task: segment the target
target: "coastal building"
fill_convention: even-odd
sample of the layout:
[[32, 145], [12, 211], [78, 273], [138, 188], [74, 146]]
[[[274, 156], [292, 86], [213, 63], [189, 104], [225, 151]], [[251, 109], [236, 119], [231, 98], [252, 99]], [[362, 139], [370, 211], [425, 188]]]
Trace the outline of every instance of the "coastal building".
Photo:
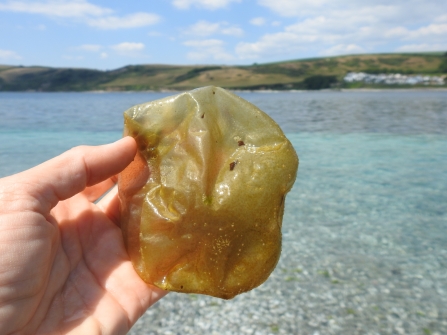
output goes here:
[[362, 72], [349, 72], [344, 76], [344, 81], [348, 83], [358, 82], [362, 82], [370, 84], [400, 85], [445, 85], [447, 77], [443, 76], [434, 76], [412, 75], [405, 75], [397, 73], [393, 74], [370, 74]]

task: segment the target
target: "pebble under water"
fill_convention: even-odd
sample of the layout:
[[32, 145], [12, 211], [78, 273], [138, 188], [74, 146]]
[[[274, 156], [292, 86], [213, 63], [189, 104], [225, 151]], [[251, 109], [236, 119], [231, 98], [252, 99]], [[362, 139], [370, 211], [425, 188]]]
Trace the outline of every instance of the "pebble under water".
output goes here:
[[[260, 107], [279, 123], [295, 147], [300, 159], [297, 182], [287, 198], [284, 217], [282, 254], [276, 269], [266, 283], [254, 290], [228, 301], [200, 295], [171, 293], [147, 311], [129, 334], [372, 334], [447, 334], [447, 91], [416, 91], [236, 93]], [[121, 136], [123, 111], [133, 105], [166, 96], [171, 93], [0, 93], [0, 176], [5, 176], [28, 168], [79, 144], [101, 144], [116, 140]]]

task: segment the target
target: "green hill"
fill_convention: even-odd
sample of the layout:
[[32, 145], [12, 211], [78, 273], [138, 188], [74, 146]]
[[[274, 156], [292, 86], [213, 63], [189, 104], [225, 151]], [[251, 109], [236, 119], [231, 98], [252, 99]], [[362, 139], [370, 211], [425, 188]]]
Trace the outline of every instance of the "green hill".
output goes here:
[[344, 75], [349, 72], [419, 74], [428, 75], [440, 75], [447, 74], [447, 53], [437, 53], [403, 54], [380, 54], [354, 55], [324, 58], [305, 59], [246, 66], [186, 66], [164, 65], [131, 65], [111, 71], [102, 71], [90, 69], [36, 67], [6, 66], [0, 66], [0, 91], [79, 91], [98, 90], [115, 91], [138, 90], [184, 90], [207, 85], [214, 85], [231, 89], [316, 89], [332, 87], [352, 87], [342, 81]]

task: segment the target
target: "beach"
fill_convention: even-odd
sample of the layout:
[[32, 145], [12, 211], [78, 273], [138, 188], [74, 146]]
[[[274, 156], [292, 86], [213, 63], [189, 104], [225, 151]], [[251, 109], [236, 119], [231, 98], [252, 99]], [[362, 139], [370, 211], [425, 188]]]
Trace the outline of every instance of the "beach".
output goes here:
[[[445, 91], [420, 91], [286, 92], [268, 94], [241, 92], [241, 96], [258, 106], [278, 122], [292, 143], [300, 158], [298, 177], [294, 187], [287, 197], [282, 231], [283, 241], [281, 257], [275, 270], [267, 281], [259, 287], [228, 301], [202, 295], [170, 293], [149, 309], [131, 330], [129, 334], [308, 334], [312, 335], [335, 334], [432, 334], [440, 335], [447, 334], [447, 162], [447, 95]], [[170, 95], [170, 93], [0, 93], [0, 177], [28, 168], [79, 144], [103, 144], [120, 138], [122, 130], [122, 112], [133, 105]]]
[[[442, 202], [445, 197], [445, 186], [421, 186], [429, 180], [440, 180], [441, 174], [428, 177], [420, 162], [430, 159], [425, 152], [428, 144], [442, 151], [447, 142], [425, 137], [414, 139], [401, 138], [401, 145], [411, 148], [413, 158], [395, 157], [396, 153], [391, 148], [395, 139], [383, 139], [369, 135], [350, 135], [338, 140], [329, 136], [309, 139], [299, 135], [290, 137], [302, 158], [297, 183], [287, 199], [283, 230], [284, 241], [280, 262], [270, 278], [260, 287], [229, 301], [203, 296], [172, 293], [149, 309], [130, 334], [388, 334], [447, 334], [447, 258], [446, 217]], [[408, 192], [399, 175], [412, 175], [415, 194]], [[368, 166], [362, 168], [360, 162], [354, 164], [352, 155], [360, 150], [364, 151], [355, 159], [369, 159]], [[337, 181], [341, 172], [350, 174], [349, 180]], [[433, 203], [422, 205], [419, 198], [431, 198]], [[316, 168], [306, 164], [318, 160], [320, 167]], [[368, 157], [380, 154], [381, 158], [373, 162]], [[435, 166], [443, 163], [443, 159], [430, 162]], [[376, 173], [381, 169], [388, 169], [388, 174]]]

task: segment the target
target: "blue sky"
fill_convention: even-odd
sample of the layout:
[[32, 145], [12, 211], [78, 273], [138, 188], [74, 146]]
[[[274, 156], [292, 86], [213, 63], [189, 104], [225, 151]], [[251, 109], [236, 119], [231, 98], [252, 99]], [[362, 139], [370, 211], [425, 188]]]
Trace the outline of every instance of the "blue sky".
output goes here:
[[113, 69], [132, 64], [243, 64], [262, 63], [282, 60], [360, 53], [431, 51], [447, 51], [447, 0], [223, 0], [181, 0], [125, 1], [107, 0], [0, 0], [0, 64]]

